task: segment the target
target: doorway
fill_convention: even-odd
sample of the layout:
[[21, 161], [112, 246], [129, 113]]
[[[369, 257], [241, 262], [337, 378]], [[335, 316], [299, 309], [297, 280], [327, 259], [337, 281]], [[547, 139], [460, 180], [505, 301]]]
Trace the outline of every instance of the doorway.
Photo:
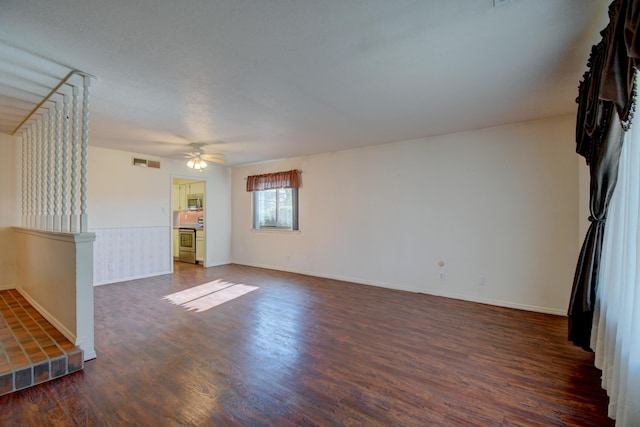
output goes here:
[[[173, 261], [188, 263], [204, 266], [206, 258], [205, 220], [206, 202], [206, 181], [189, 178], [172, 178], [172, 199]], [[183, 244], [186, 234], [193, 236], [193, 244], [187, 245]]]

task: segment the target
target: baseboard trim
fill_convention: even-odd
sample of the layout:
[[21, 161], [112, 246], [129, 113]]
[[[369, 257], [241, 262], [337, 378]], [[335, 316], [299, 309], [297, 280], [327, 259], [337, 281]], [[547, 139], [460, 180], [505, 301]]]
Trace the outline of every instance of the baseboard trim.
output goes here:
[[17, 290], [38, 312], [59, 331], [70, 341], [75, 345], [76, 341], [76, 335], [66, 327], [54, 316], [45, 309], [26, 292], [18, 287]]
[[496, 306], [534, 312], [563, 316], [567, 315], [566, 311], [552, 308], [529, 305], [505, 301], [455, 294], [439, 292], [417, 292], [437, 296], [466, 301]]
[[204, 268], [214, 267], [226, 265], [231, 264], [231, 262], [229, 261], [217, 261], [215, 262], [210, 264], [206, 263], [202, 264]]
[[172, 269], [171, 270], [164, 271], [141, 275], [125, 277], [113, 279], [93, 283], [93, 286], [98, 286], [103, 285], [123, 282], [152, 277], [173, 273]]
[[533, 312], [563, 316], [567, 315], [566, 311], [560, 309], [523, 304], [506, 301], [456, 294], [454, 293], [431, 291], [433, 290], [419, 290], [408, 288], [404, 288], [390, 283], [379, 281], [373, 281], [361, 278], [319, 273], [310, 271], [303, 271], [278, 267], [262, 264], [258, 264], [235, 262], [231, 262], [235, 264], [286, 272], [300, 274], [365, 285], [381, 287], [397, 290], [430, 295], [484, 304]]
[[83, 359], [85, 362], [89, 360], [96, 359], [97, 355], [94, 347], [88, 348], [87, 349], [88, 346], [84, 341], [82, 338], [79, 338], [75, 344], [83, 350]]

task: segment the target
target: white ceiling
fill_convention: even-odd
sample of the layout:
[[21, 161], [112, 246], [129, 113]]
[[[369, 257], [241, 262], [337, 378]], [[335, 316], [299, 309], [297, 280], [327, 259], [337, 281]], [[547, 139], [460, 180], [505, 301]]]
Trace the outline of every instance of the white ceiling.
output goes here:
[[[584, 72], [591, 44], [597, 41], [607, 19], [608, 0], [509, 0], [505, 6], [493, 7], [493, 0], [134, 0], [0, 0], [0, 48], [27, 51], [97, 76], [91, 91], [90, 144], [163, 157], [175, 156], [188, 142], [220, 141], [204, 148], [208, 152], [223, 152], [232, 165], [332, 151], [480, 128], [576, 112], [577, 83]], [[6, 105], [0, 107], [0, 118], [11, 115]]]

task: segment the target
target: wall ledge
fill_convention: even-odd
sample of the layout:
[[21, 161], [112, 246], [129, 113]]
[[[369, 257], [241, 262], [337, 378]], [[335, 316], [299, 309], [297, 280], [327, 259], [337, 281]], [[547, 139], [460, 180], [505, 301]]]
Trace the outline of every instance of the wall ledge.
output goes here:
[[34, 229], [14, 226], [13, 228], [17, 233], [28, 234], [50, 239], [78, 243], [95, 242], [95, 233], [91, 232], [79, 233], [75, 233], [59, 232], [55, 231]]
[[11, 228], [16, 238], [17, 268], [17, 279], [16, 288], [38, 312], [67, 338], [84, 351], [85, 360], [95, 357], [94, 335], [93, 268], [93, 248], [96, 237], [95, 232], [74, 233], [34, 229], [17, 226]]

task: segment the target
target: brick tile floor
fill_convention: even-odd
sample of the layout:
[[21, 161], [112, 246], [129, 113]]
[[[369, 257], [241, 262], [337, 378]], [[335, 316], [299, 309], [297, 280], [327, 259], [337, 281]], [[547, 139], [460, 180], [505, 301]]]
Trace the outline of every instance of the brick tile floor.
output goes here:
[[77, 347], [61, 334], [58, 330], [33, 308], [23, 296], [16, 290], [2, 290], [0, 294], [0, 395], [6, 394], [50, 380], [83, 369], [83, 354], [81, 349]]

